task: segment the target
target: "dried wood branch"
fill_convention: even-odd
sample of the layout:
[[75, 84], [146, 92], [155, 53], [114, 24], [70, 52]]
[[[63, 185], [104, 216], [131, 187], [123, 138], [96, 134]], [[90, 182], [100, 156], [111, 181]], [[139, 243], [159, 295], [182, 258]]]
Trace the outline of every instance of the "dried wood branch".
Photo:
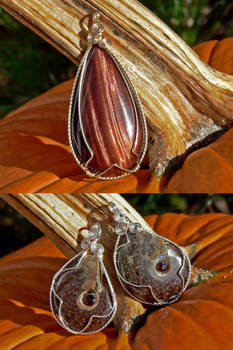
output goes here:
[[[107, 204], [112, 201], [127, 212], [127, 214], [132, 221], [139, 222], [145, 227], [149, 229], [151, 228], [145, 221], [131, 206], [123, 197], [117, 194], [39, 194], [1, 194], [0, 196], [42, 231], [45, 235], [49, 237], [63, 254], [70, 258], [74, 256], [79, 248], [80, 241], [85, 237], [85, 232], [81, 232], [87, 225], [87, 216], [92, 210], [99, 211], [99, 207]], [[106, 251], [105, 257], [107, 265], [112, 264], [112, 252], [114, 247], [115, 235], [108, 234], [102, 238]]]
[[216, 71], [201, 61], [191, 48], [161, 21], [148, 10], [135, 0], [77, 0], [0, 0], [0, 5], [19, 20], [40, 35], [76, 63], [80, 61], [83, 50], [83, 35], [86, 31], [88, 26], [88, 15], [96, 9], [100, 11], [105, 29], [105, 36], [111, 40], [134, 84], [138, 91], [142, 101], [148, 123], [150, 136], [149, 157], [150, 167], [158, 177], [167, 172], [192, 149], [212, 140], [219, 134], [232, 125], [233, 107], [233, 78]]

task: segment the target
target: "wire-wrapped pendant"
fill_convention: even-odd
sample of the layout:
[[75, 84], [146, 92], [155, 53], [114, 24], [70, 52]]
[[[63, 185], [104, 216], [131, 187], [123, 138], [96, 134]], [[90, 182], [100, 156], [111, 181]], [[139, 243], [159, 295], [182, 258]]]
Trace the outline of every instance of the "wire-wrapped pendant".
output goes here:
[[134, 298], [144, 304], [155, 305], [163, 305], [172, 303], [179, 299], [188, 286], [191, 273], [191, 265], [189, 259], [183, 251], [178, 245], [166, 238], [145, 229], [138, 223], [131, 223], [123, 211], [117, 208], [115, 204], [111, 203], [108, 207], [113, 214], [113, 218], [115, 222], [115, 226], [114, 230], [117, 235], [114, 252], [114, 263], [116, 272], [120, 282], [124, 289]]
[[80, 64], [74, 84], [70, 103], [68, 131], [69, 129], [69, 141], [75, 159], [88, 175], [103, 179], [112, 179], [125, 176], [138, 170], [146, 151], [147, 145], [147, 129], [145, 119], [139, 98], [129, 78], [113, 52], [102, 37], [103, 28], [99, 23], [99, 14], [93, 15], [93, 24], [89, 39], [90, 44]]
[[96, 234], [96, 227], [90, 230], [90, 238], [82, 241], [81, 246], [83, 250], [68, 262], [54, 275], [51, 286], [50, 293], [50, 307], [57, 322], [68, 331], [74, 334], [91, 334], [99, 331], [106, 327], [111, 321], [115, 314], [117, 305], [114, 291], [106, 269], [102, 260], [102, 256], [104, 249], [102, 245], [97, 242], [98, 237], [93, 238], [93, 234]]

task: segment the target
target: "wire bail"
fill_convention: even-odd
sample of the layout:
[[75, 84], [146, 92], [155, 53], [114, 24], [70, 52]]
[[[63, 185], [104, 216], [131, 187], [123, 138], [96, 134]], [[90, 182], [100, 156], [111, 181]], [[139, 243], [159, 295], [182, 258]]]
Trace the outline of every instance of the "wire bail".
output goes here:
[[87, 41], [92, 44], [96, 44], [102, 41], [103, 39], [103, 35], [104, 29], [103, 25], [100, 24], [100, 14], [99, 12], [95, 12], [92, 16], [92, 25], [90, 29], [90, 31], [87, 37]]

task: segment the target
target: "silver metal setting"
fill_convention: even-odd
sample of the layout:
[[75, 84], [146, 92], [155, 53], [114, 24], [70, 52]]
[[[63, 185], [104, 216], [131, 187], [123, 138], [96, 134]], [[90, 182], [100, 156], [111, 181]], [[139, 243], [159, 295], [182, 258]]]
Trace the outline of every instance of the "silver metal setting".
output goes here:
[[[96, 237], [90, 231], [89, 238], [83, 239], [81, 246], [83, 247], [82, 251], [71, 259], [54, 275], [50, 290], [50, 307], [54, 317], [60, 326], [64, 328], [69, 332], [73, 334], [78, 334], [82, 335], [91, 334], [98, 332], [105, 328], [112, 320], [115, 314], [117, 306], [117, 303], [113, 287], [103, 262], [102, 255], [104, 250], [102, 245], [97, 242], [99, 238], [100, 234]], [[99, 264], [99, 270], [101, 270], [101, 276], [105, 277], [108, 288], [108, 296], [111, 303], [111, 310], [106, 314], [92, 314], [89, 318], [88, 323], [81, 329], [74, 329], [70, 327], [62, 313], [62, 309], [64, 301], [59, 290], [59, 288], [62, 284], [68, 273], [74, 273], [80, 266], [80, 264], [84, 263], [86, 258], [92, 256], [96, 257]], [[103, 287], [101, 278], [95, 285], [99, 287], [93, 291], [97, 294], [97, 300], [95, 307], [103, 302], [99, 294]], [[88, 330], [93, 321], [106, 318], [106, 321], [99, 327], [94, 330]], [[81, 307], [77, 304], [78, 311], [86, 312], [86, 313], [90, 312], [94, 309], [90, 307]], [[93, 224], [93, 230], [96, 234], [96, 228]], [[80, 295], [80, 294], [76, 296], [76, 301]], [[95, 247], [100, 248], [95, 250]], [[85, 291], [81, 292], [84, 294]]]
[[[140, 302], [144, 304], [156, 306], [164, 305], [168, 304], [173, 303], [178, 300], [186, 289], [188, 285], [190, 279], [191, 271], [191, 264], [189, 259], [187, 256], [179, 246], [167, 238], [163, 237], [152, 231], [146, 230], [139, 224], [130, 222], [126, 215], [123, 221], [122, 216], [120, 221], [116, 220], [116, 215], [113, 215], [120, 211], [114, 204], [115, 203], [110, 203], [108, 207], [112, 214], [115, 221], [115, 232], [117, 235], [113, 256], [113, 259], [116, 273], [121, 284], [124, 289], [131, 297]], [[135, 225], [134, 227], [137, 227], [137, 232], [141, 233], [140, 232], [140, 226], [141, 228], [141, 232], [148, 233], [161, 239], [169, 244], [173, 245], [178, 250], [180, 254], [183, 258], [182, 264], [177, 272], [177, 276], [178, 275], [182, 281], [183, 286], [181, 291], [176, 295], [169, 300], [165, 301], [161, 300], [155, 296], [153, 291], [151, 285], [141, 285], [132, 283], [125, 279], [120, 272], [117, 265], [117, 259], [118, 251], [123, 247], [130, 243], [129, 236], [129, 232], [134, 235], [133, 225]], [[136, 288], [139, 290], [143, 288], [148, 288], [154, 300], [153, 302], [149, 302], [137, 297], [130, 291], [130, 287]], [[181, 273], [185, 265], [188, 267], [188, 277], [185, 282], [181, 274]], [[120, 223], [121, 226], [124, 222], [125, 228], [124, 232], [120, 233], [117, 232]], [[123, 236], [125, 240], [123, 244], [119, 244]]]
[[[97, 12], [93, 14], [93, 25], [88, 36], [89, 45], [80, 63], [74, 82], [70, 100], [68, 116], [68, 138], [72, 153], [75, 160], [81, 168], [85, 171], [88, 176], [104, 180], [111, 180], [121, 178], [131, 174], [135, 172], [139, 169], [146, 152], [148, 143], [148, 134], [146, 121], [143, 110], [142, 105], [136, 90], [127, 73], [126, 72], [120, 59], [111, 47], [111, 42], [102, 38], [103, 28], [99, 23], [100, 19], [100, 14]], [[143, 137], [144, 141], [142, 153], [138, 159], [136, 166], [131, 170], [122, 168], [115, 164], [113, 164], [102, 172], [98, 173], [92, 173], [87, 168], [88, 163], [93, 159], [93, 152], [89, 145], [84, 133], [82, 123], [80, 118], [80, 128], [82, 132], [82, 136], [91, 155], [90, 159], [84, 164], [81, 163], [76, 154], [73, 143], [72, 126], [72, 112], [74, 101], [75, 93], [77, 90], [78, 98], [79, 117], [80, 116], [81, 100], [81, 96], [89, 53], [94, 45], [97, 45], [106, 51], [111, 57], [115, 63], [127, 87], [134, 105], [135, 114], [138, 112], [143, 124]], [[126, 172], [120, 176], [106, 177], [102, 176], [109, 171], [113, 166]]]

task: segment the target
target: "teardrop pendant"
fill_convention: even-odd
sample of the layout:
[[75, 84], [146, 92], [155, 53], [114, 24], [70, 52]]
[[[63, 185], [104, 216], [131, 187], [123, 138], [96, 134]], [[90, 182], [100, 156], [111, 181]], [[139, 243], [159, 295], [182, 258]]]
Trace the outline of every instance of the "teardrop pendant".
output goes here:
[[99, 26], [99, 16], [92, 29], [96, 34], [89, 34], [89, 39], [92, 43], [87, 50], [81, 62], [75, 80], [70, 103], [68, 131], [69, 129], [69, 142], [75, 159], [88, 175], [102, 179], [113, 179], [125, 176], [138, 170], [146, 151], [147, 145], [147, 131], [146, 122], [138, 96], [126, 73], [113, 52], [106, 44], [106, 41], [102, 39], [102, 35], [97, 36]]
[[117, 235], [114, 252], [114, 263], [116, 272], [120, 282], [125, 290], [134, 298], [142, 303], [152, 305], [162, 305], [172, 303], [179, 299], [187, 287], [190, 278], [191, 270], [191, 265], [189, 259], [178, 245], [164, 237], [144, 229], [139, 223], [131, 223], [124, 213], [112, 203], [108, 207], [113, 214], [115, 225], [114, 231]]
[[111, 321], [115, 314], [117, 305], [114, 291], [109, 277], [102, 260], [103, 245], [96, 243], [97, 239], [93, 241], [84, 239], [81, 244], [84, 250], [69, 261], [54, 275], [50, 291], [50, 307], [57, 322], [68, 331], [74, 334], [83, 334], [81, 335], [91, 334], [99, 331], [106, 327]]

